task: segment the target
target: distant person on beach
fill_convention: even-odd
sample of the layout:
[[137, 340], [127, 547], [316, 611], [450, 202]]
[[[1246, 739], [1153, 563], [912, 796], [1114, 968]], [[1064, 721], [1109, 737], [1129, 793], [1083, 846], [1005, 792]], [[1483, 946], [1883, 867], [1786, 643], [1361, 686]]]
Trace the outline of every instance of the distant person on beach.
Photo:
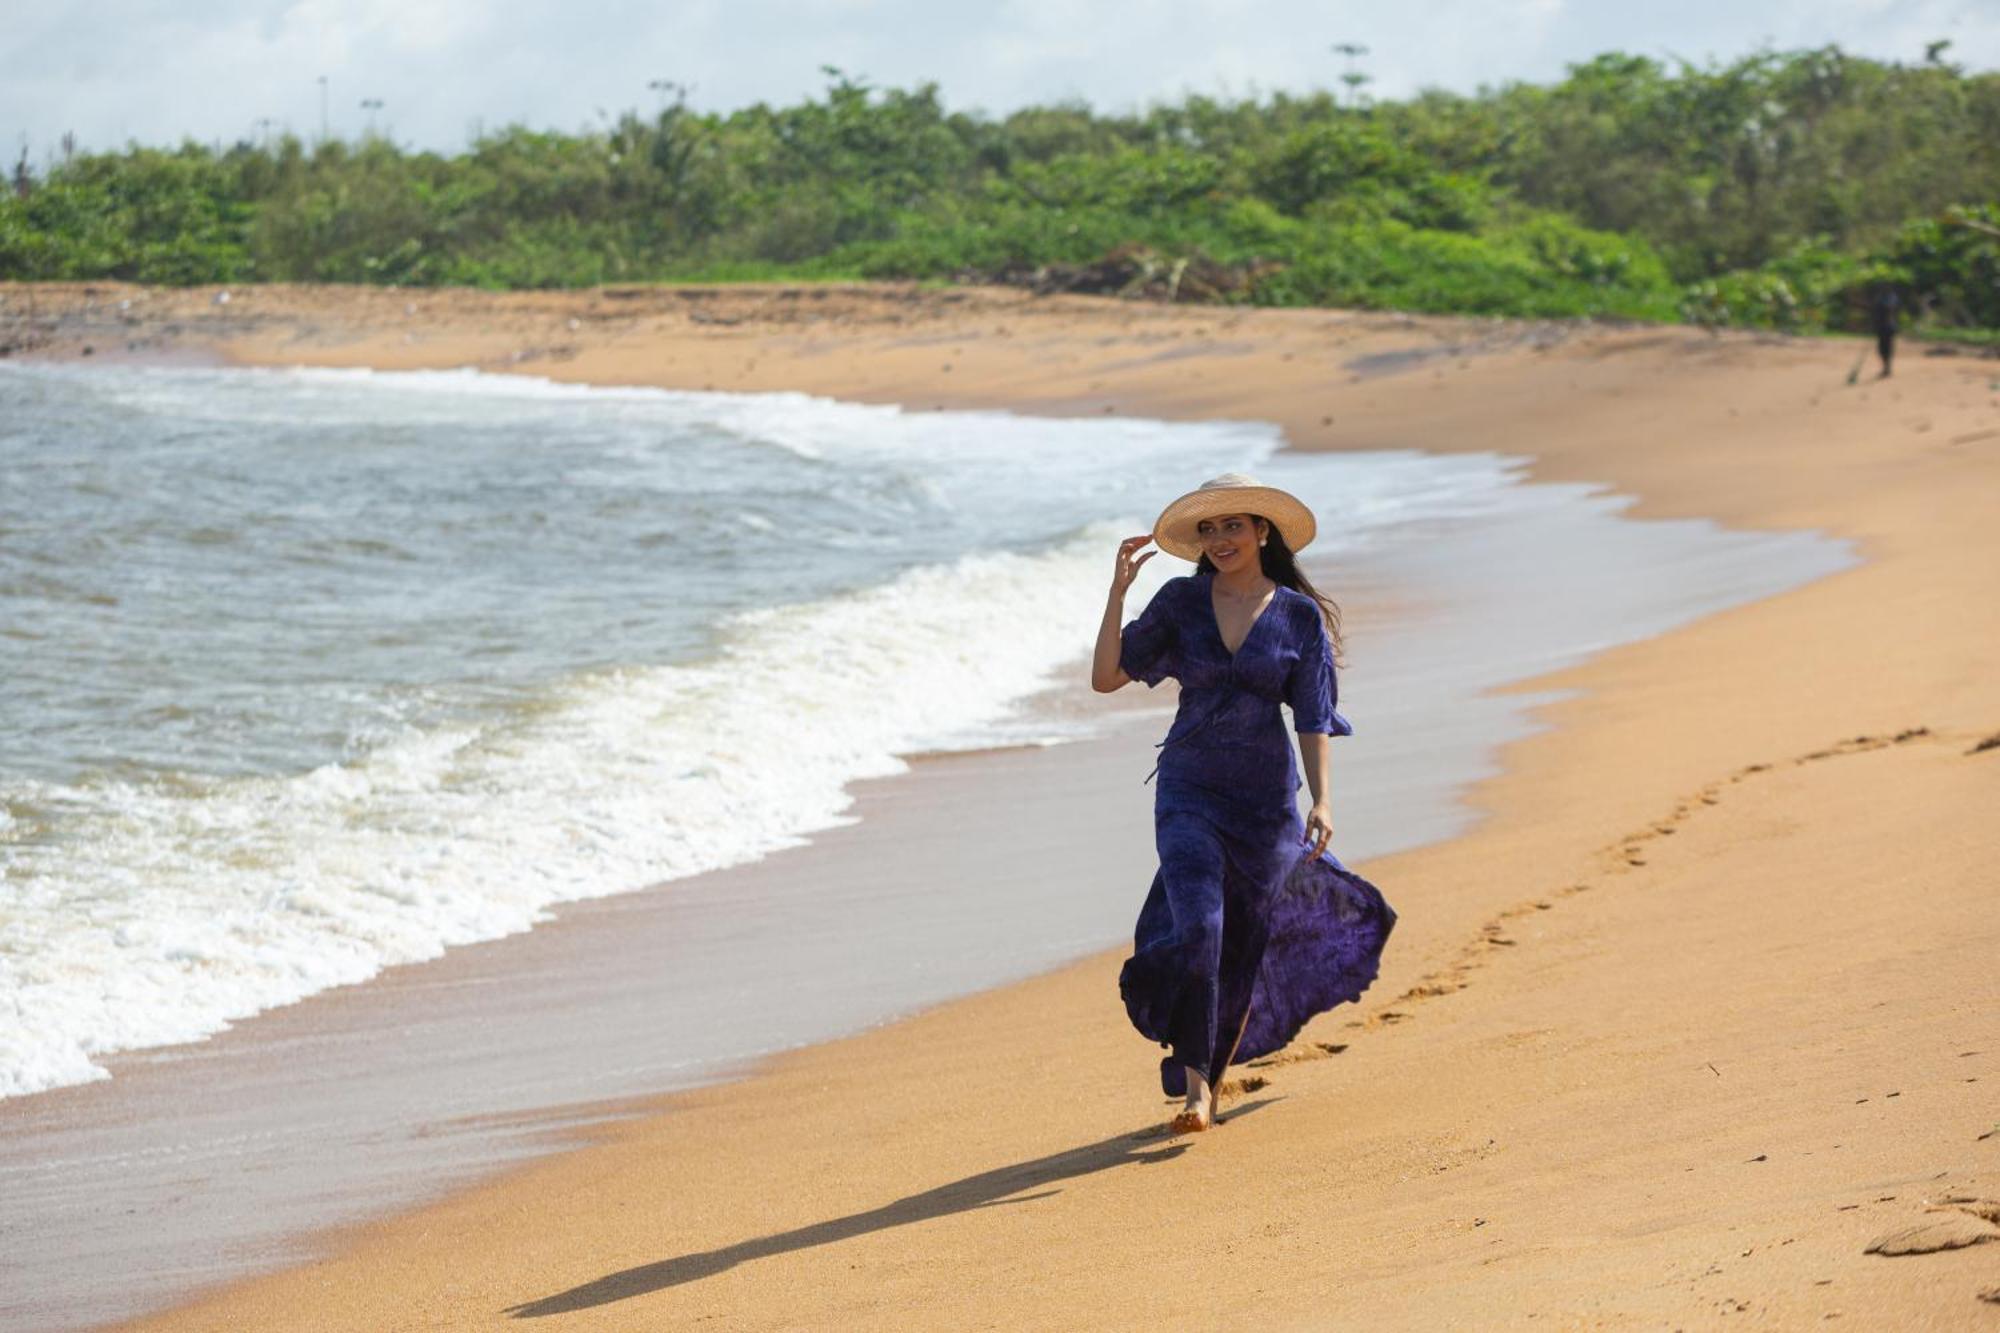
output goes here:
[[[1375, 887], [1348, 871], [1331, 853], [1330, 739], [1352, 733], [1336, 706], [1337, 607], [1313, 588], [1294, 558], [1317, 534], [1314, 515], [1298, 498], [1239, 474], [1225, 474], [1167, 505], [1151, 533], [1121, 542], [1092, 666], [1092, 687], [1106, 693], [1139, 679], [1151, 687], [1170, 676], [1180, 683], [1179, 707], [1156, 764], [1155, 831], [1160, 865], [1138, 916], [1134, 952], [1121, 971], [1119, 990], [1137, 1031], [1171, 1051], [1159, 1066], [1162, 1090], [1186, 1101], [1170, 1126], [1177, 1133], [1203, 1131], [1215, 1123], [1215, 1093], [1226, 1067], [1280, 1050], [1312, 1015], [1359, 996], [1372, 983], [1395, 915]], [[1152, 553], [1138, 554], [1148, 543], [1196, 564], [1195, 573], [1166, 582], [1138, 617], [1121, 629], [1124, 595]], [[1302, 823], [1295, 798], [1301, 779], [1279, 705], [1290, 707], [1312, 807]]]
[[1898, 327], [1900, 299], [1895, 285], [1883, 282], [1876, 290], [1870, 302], [1870, 322], [1877, 341], [1877, 350], [1881, 365], [1879, 377], [1885, 378], [1891, 375]]

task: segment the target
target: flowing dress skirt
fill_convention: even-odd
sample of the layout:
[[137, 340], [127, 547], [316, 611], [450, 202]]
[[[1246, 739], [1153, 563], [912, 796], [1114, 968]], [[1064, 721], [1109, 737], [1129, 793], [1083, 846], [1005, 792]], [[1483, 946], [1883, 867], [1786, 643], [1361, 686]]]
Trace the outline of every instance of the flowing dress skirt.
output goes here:
[[1396, 915], [1375, 886], [1345, 868], [1331, 852], [1309, 857], [1301, 820], [1292, 801], [1246, 806], [1194, 785], [1167, 781], [1157, 789], [1155, 819], [1160, 864], [1138, 918], [1134, 954], [1121, 969], [1120, 992], [1138, 1032], [1172, 1050], [1161, 1062], [1162, 1089], [1170, 1096], [1185, 1095], [1187, 1066], [1203, 1070], [1213, 1086], [1227, 1067], [1274, 1052], [1289, 1043], [1308, 1019], [1343, 1002], [1355, 1001], [1373, 981]]

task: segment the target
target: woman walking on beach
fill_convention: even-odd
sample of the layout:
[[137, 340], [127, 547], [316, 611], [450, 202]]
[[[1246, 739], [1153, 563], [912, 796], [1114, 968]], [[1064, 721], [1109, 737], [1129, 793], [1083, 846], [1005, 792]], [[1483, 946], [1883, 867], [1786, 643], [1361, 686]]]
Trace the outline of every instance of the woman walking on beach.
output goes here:
[[[1227, 1066], [1280, 1050], [1312, 1015], [1358, 996], [1373, 980], [1395, 915], [1374, 887], [1345, 869], [1330, 852], [1330, 738], [1352, 731], [1336, 709], [1337, 611], [1300, 572], [1293, 556], [1317, 534], [1314, 516], [1295, 496], [1228, 473], [1167, 505], [1150, 534], [1122, 542], [1093, 659], [1092, 687], [1106, 693], [1139, 679], [1152, 686], [1172, 675], [1180, 684], [1180, 704], [1156, 765], [1155, 828], [1160, 866], [1138, 917], [1134, 954], [1121, 971], [1120, 990], [1134, 1027], [1172, 1052], [1161, 1063], [1162, 1089], [1186, 1102], [1171, 1124], [1176, 1133], [1204, 1130], [1215, 1122], [1215, 1088]], [[1148, 544], [1198, 564], [1194, 574], [1167, 581], [1140, 615], [1121, 629], [1124, 594], [1152, 552], [1139, 553]], [[1302, 823], [1295, 802], [1301, 779], [1279, 705], [1291, 708], [1312, 807]]]

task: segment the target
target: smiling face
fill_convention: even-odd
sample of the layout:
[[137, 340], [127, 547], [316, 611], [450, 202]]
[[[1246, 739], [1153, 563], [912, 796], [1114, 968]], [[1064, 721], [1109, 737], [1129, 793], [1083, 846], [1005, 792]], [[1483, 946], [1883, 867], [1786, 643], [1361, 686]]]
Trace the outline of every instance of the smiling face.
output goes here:
[[1197, 537], [1210, 561], [1220, 573], [1232, 573], [1260, 568], [1259, 544], [1267, 528], [1265, 520], [1248, 514], [1227, 514], [1201, 520], [1197, 526]]

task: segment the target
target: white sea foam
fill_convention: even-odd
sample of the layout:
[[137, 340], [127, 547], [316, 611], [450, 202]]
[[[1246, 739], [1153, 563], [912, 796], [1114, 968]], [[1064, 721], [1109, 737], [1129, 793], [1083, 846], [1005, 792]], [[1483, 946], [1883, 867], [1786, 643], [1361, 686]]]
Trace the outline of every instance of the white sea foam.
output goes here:
[[288, 777], [28, 792], [87, 824], [57, 846], [15, 848], [0, 969], [0, 1093], [17, 1094], [100, 1076], [97, 1053], [200, 1039], [234, 1019], [458, 945], [529, 928], [555, 902], [621, 891], [758, 857], [841, 820], [852, 780], [897, 772], [901, 755], [965, 735], [1045, 684], [1052, 667], [1074, 657], [1118, 530], [1105, 528], [1041, 556], [987, 555], [916, 571], [861, 594], [739, 616], [725, 631], [723, 652], [702, 665], [623, 670], [573, 679], [550, 691], [540, 710], [503, 727], [413, 733], [355, 761]]

